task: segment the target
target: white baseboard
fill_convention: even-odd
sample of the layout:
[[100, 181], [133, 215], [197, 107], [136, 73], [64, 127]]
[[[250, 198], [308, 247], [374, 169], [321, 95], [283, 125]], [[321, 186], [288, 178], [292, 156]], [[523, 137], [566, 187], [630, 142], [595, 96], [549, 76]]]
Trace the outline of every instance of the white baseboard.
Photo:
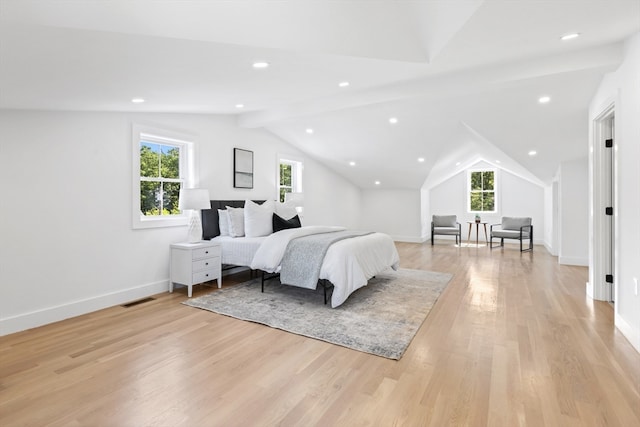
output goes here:
[[615, 325], [627, 339], [636, 350], [640, 353], [640, 329], [635, 329], [630, 325], [620, 316], [616, 312], [615, 317]]
[[168, 291], [168, 279], [165, 280], [98, 296], [75, 301], [65, 304], [34, 311], [10, 317], [0, 318], [0, 336], [22, 331], [85, 314], [106, 308], [140, 299], [156, 294]]
[[588, 266], [588, 258], [568, 257], [559, 256], [558, 259], [558, 263], [564, 265], [584, 266]]
[[542, 243], [546, 250], [553, 256], [557, 256], [558, 254], [553, 250], [551, 246], [548, 245], [546, 241]]

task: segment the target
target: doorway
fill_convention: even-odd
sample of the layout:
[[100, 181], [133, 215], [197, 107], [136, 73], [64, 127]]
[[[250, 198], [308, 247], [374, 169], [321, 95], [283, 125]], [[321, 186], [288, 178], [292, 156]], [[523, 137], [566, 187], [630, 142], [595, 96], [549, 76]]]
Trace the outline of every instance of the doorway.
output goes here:
[[612, 110], [611, 114], [605, 117], [603, 123], [603, 141], [601, 141], [604, 150], [603, 161], [603, 166], [604, 202], [605, 206], [604, 213], [604, 229], [605, 261], [605, 281], [607, 301], [614, 303], [615, 299], [614, 285], [616, 276], [615, 271], [615, 213], [617, 209], [615, 202], [615, 140], [614, 135], [615, 131], [614, 124], [615, 117]]
[[616, 220], [617, 204], [616, 179], [615, 110], [612, 105], [594, 120], [593, 146], [593, 202], [592, 206], [593, 224], [593, 240], [592, 244], [593, 256], [593, 274], [590, 274], [590, 278], [593, 282], [593, 298], [613, 303], [616, 299]]

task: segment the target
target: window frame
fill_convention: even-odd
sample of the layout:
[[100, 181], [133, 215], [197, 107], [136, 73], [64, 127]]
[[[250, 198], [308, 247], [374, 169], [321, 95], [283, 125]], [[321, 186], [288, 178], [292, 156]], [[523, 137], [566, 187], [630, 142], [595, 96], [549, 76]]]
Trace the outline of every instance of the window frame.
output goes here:
[[[476, 168], [467, 170], [467, 190], [465, 194], [466, 198], [467, 212], [473, 214], [498, 214], [499, 211], [498, 206], [498, 197], [499, 177], [497, 168]], [[493, 190], [480, 190], [480, 192], [493, 192], [494, 198], [494, 209], [490, 211], [488, 210], [472, 210], [471, 205], [471, 194], [474, 192], [478, 192], [478, 190], [472, 190], [472, 174], [476, 172], [493, 172], [494, 180]]]
[[278, 155], [276, 170], [276, 200], [280, 201], [280, 192], [283, 187], [289, 188], [289, 186], [283, 186], [280, 184], [281, 180], [280, 171], [280, 164], [286, 164], [291, 165], [292, 169], [291, 172], [291, 192], [303, 192], [302, 174], [304, 167], [303, 161], [295, 156], [283, 155]]
[[143, 215], [141, 211], [140, 194], [141, 181], [149, 181], [140, 175], [140, 143], [143, 141], [180, 147], [180, 175], [178, 179], [181, 184], [181, 188], [189, 188], [193, 186], [194, 178], [194, 139], [191, 135], [143, 125], [133, 124], [132, 131], [132, 229], [141, 229], [179, 226], [188, 225], [188, 216], [185, 212], [175, 215], [161, 215], [149, 216]]

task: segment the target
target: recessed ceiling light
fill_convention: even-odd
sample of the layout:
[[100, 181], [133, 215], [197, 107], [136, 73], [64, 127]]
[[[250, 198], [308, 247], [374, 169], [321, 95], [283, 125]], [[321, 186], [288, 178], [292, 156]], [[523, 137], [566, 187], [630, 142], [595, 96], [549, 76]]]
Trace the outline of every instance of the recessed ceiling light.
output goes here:
[[132, 101], [130, 102], [135, 103], [143, 103], [146, 101], [142, 98], [134, 98], [130, 100]]
[[375, 181], [375, 185], [379, 185], [382, 183], [379, 181]]
[[351, 166], [355, 166], [356, 164], [356, 162], [354, 161], [350, 161], [349, 164]]
[[259, 69], [263, 69], [269, 67], [269, 63], [261, 61], [259, 62], [257, 62], [253, 63], [253, 68]]
[[396, 117], [393, 117], [389, 118], [389, 123], [393, 124], [397, 124], [398, 123], [398, 119]]
[[419, 161], [417, 162], [424, 162], [425, 160], [425, 158], [421, 157], [420, 156], [417, 160]]
[[574, 39], [580, 36], [580, 33], [568, 33], [570, 34], [563, 35], [561, 38], [562, 42], [563, 41]]
[[498, 164], [499, 164], [502, 162], [499, 160], [494, 161]]
[[347, 81], [343, 81], [338, 84], [340, 88], [341, 87], [347, 87], [351, 84]]
[[307, 128], [306, 131], [307, 134], [313, 134], [314, 132], [314, 130], [310, 128]]
[[532, 150], [528, 152], [528, 155], [531, 156], [535, 156], [537, 153], [537, 151], [533, 150]]
[[456, 162], [456, 164], [454, 165], [458, 166], [462, 163], [460, 162]]
[[236, 104], [235, 107], [239, 109], [240, 109], [244, 108], [244, 104]]
[[550, 102], [551, 98], [548, 96], [543, 96], [539, 98], [538, 102], [543, 104], [546, 103]]

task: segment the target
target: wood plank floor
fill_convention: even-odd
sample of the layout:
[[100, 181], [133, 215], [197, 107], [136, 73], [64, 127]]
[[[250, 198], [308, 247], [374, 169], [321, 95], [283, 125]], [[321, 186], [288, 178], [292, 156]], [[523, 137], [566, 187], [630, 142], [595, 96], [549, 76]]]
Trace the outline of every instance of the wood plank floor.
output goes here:
[[[640, 356], [614, 327], [612, 306], [585, 298], [586, 267], [562, 266], [541, 247], [523, 255], [513, 246], [490, 251], [487, 247], [457, 247], [444, 240], [435, 245], [398, 243], [402, 267], [447, 272], [455, 275], [400, 361], [393, 361], [181, 305], [186, 296], [186, 288], [155, 296], [155, 300], [127, 308], [116, 307], [0, 338], [0, 426], [471, 426], [640, 426]], [[248, 279], [245, 273], [225, 279], [224, 287]], [[216, 291], [209, 287], [197, 286], [193, 295]]]

